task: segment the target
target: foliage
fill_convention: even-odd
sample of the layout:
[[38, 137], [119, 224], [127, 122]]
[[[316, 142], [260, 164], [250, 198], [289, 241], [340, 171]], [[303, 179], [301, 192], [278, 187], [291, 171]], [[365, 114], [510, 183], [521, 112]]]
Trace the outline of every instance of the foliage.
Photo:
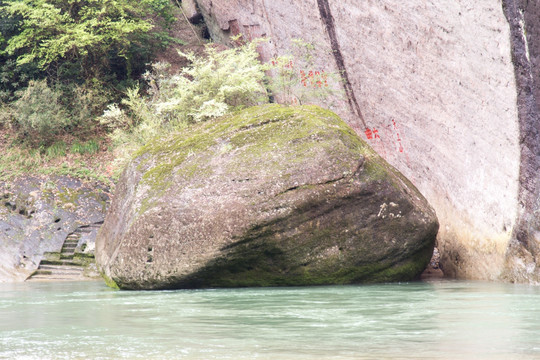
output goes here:
[[116, 138], [125, 140], [126, 130], [131, 130], [129, 137], [140, 145], [158, 134], [180, 129], [189, 124], [221, 116], [244, 107], [268, 101], [264, 84], [266, 66], [259, 62], [255, 42], [237, 48], [218, 51], [214, 46], [206, 46], [204, 58], [190, 54], [183, 54], [191, 63], [179, 74], [169, 76], [166, 64], [158, 63], [153, 65], [153, 71], [146, 73], [144, 77], [149, 85], [148, 98], [141, 98], [138, 87], [131, 89], [122, 103], [129, 110], [125, 113], [116, 105], [110, 106], [101, 119], [107, 126], [120, 130], [116, 132]]
[[76, 127], [83, 133], [94, 128], [98, 123], [95, 118], [102, 113], [106, 105], [113, 96], [109, 90], [100, 84], [85, 84], [81, 85], [71, 84], [60, 88], [64, 98], [63, 103], [70, 117], [70, 123], [72, 127]]
[[34, 64], [17, 65], [15, 60], [7, 57], [0, 56], [0, 102], [10, 102], [16, 100], [15, 93], [18, 90], [22, 89], [27, 86], [30, 80], [38, 77], [39, 71]]
[[48, 158], [55, 158], [64, 157], [66, 154], [66, 145], [64, 141], [58, 141], [56, 142], [55, 142], [50, 146], [45, 149], [45, 153]]
[[164, 76], [163, 70], [155, 67], [156, 73], [147, 73], [146, 80], [158, 86], [151, 86], [152, 105], [158, 114], [165, 118], [167, 122], [174, 126], [181, 123], [193, 123], [221, 116], [231, 111], [247, 106], [253, 105], [266, 100], [266, 89], [262, 86], [266, 68], [259, 62], [255, 42], [240, 47], [219, 51], [213, 46], [206, 46], [204, 57], [181, 53], [190, 61], [190, 65], [183, 69], [181, 74], [170, 77]]
[[39, 81], [31, 81], [28, 87], [24, 90], [19, 91], [18, 96], [18, 100], [13, 103], [11, 107], [11, 115], [15, 129], [19, 136], [34, 144], [50, 141], [70, 124], [70, 118], [65, 109], [60, 102], [61, 94], [48, 86], [44, 79]]
[[76, 140], [73, 144], [72, 144], [70, 149], [71, 153], [83, 155], [86, 154], [94, 154], [98, 152], [99, 150], [99, 144], [94, 140], [90, 140], [87, 142], [82, 142], [82, 143]]
[[64, 62], [80, 64], [86, 78], [103, 73], [103, 69], [110, 67], [110, 52], [126, 60], [128, 72], [130, 67], [136, 45], [141, 46], [146, 35], [154, 26], [147, 18], [156, 8], [163, 12], [167, 12], [162, 0], [145, 0], [141, 1], [119, 0], [5, 0], [1, 10], [9, 17], [19, 19], [19, 32], [8, 38], [4, 53], [11, 55], [17, 55], [17, 64], [37, 63], [42, 70]]
[[[146, 64], [151, 62], [157, 49], [167, 46], [172, 42], [182, 42], [170, 37], [166, 30], [174, 20], [174, 7], [169, 0], [68, 0], [0, 0], [0, 101], [6, 102], [15, 101], [15, 92], [27, 86], [29, 80], [47, 78], [49, 84], [64, 91], [63, 87], [83, 86], [103, 90], [103, 95], [119, 94], [146, 70]], [[70, 97], [71, 88], [63, 97]], [[115, 101], [110, 98], [104, 102]], [[104, 111], [102, 106], [98, 112]]]
[[21, 142], [33, 146], [47, 145], [52, 143], [68, 131], [74, 135], [79, 135], [83, 136], [94, 128], [98, 124], [94, 119], [95, 115], [103, 111], [104, 104], [109, 100], [102, 92], [88, 86], [72, 86], [62, 89], [58, 87], [50, 87], [45, 80], [31, 80], [27, 88], [16, 92], [17, 100], [2, 107], [0, 115], [0, 122], [10, 126]]
[[102, 113], [107, 103], [120, 99], [119, 95], [141, 75], [157, 49], [173, 41], [164, 30], [174, 21], [174, 11], [170, 0], [0, 0], [0, 103], [4, 103], [1, 122], [10, 125], [20, 140], [31, 146], [49, 145], [59, 140], [60, 136], [67, 131], [83, 136], [100, 124], [94, 120]]

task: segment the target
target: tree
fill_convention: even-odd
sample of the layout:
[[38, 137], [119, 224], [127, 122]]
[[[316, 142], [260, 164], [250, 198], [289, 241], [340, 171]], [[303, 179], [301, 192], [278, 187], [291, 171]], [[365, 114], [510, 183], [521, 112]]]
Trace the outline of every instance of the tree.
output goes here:
[[34, 63], [54, 78], [71, 77], [76, 73], [86, 79], [101, 78], [105, 75], [114, 75], [118, 80], [132, 76], [135, 60], [140, 56], [149, 55], [154, 47], [161, 45], [151, 32], [159, 19], [163, 24], [172, 19], [169, 0], [4, 0], [0, 5], [0, 10], [4, 18], [18, 21], [18, 32], [8, 37], [4, 36], [3, 54], [16, 58], [18, 65]]

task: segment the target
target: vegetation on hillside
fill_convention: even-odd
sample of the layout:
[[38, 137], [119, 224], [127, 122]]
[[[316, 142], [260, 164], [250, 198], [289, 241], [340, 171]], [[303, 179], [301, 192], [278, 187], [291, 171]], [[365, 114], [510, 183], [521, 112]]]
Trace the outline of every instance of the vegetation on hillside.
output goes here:
[[[334, 87], [328, 85], [332, 75], [323, 72], [296, 68], [293, 56], [276, 58], [267, 64], [261, 63], [256, 49], [260, 41], [246, 43], [226, 50], [210, 43], [199, 56], [189, 52], [180, 52], [187, 65], [177, 73], [172, 72], [166, 63], [156, 62], [149, 66], [158, 53], [180, 39], [171, 37], [167, 31], [179, 10], [168, 0], [0, 0], [0, 113], [0, 150], [4, 153], [0, 165], [0, 179], [31, 172], [66, 174], [103, 180], [119, 172], [124, 161], [139, 147], [147, 143], [154, 137], [185, 129], [191, 124], [221, 116], [245, 107], [277, 100], [288, 103], [300, 104], [328, 95]], [[297, 40], [297, 47], [306, 67], [312, 65], [314, 46]], [[112, 165], [114, 156], [119, 160]]]
[[[12, 126], [21, 142], [29, 142], [32, 146], [48, 145], [56, 140], [61, 131], [84, 132], [93, 127], [96, 116], [102, 113], [106, 104], [117, 99], [145, 70], [145, 65], [151, 60], [156, 50], [167, 45], [172, 39], [163, 31], [173, 19], [170, 0], [145, 0], [141, 1], [125, 0], [2, 0], [0, 4], [0, 61], [3, 65], [0, 69], [0, 101], [9, 105], [4, 107], [4, 122]], [[10, 109], [11, 116], [5, 114]]]
[[236, 48], [219, 51], [212, 45], [206, 46], [203, 57], [192, 54], [182, 54], [189, 60], [189, 64], [178, 74], [168, 74], [168, 65], [163, 63], [155, 63], [151, 70], [143, 76], [149, 86], [146, 96], [141, 96], [138, 86], [129, 90], [121, 105], [115, 104], [110, 105], [101, 118], [101, 122], [106, 125], [113, 131], [112, 136], [121, 151], [118, 155], [119, 160], [123, 161], [136, 149], [157, 136], [164, 136], [172, 132], [182, 130], [190, 124], [218, 117], [245, 107], [268, 102], [268, 94], [264, 83], [268, 66], [260, 62], [256, 50], [257, 43], [253, 42]]
[[[95, 146], [85, 147], [76, 144], [97, 144], [98, 149], [106, 146], [108, 141], [97, 119], [109, 103], [119, 101], [127, 89], [135, 85], [157, 52], [175, 42], [181, 42], [167, 34], [168, 27], [173, 23], [176, 10], [169, 0], [69, 0], [0, 0], [0, 148], [3, 154], [0, 166], [0, 177], [15, 176], [27, 170], [25, 164], [36, 167], [34, 172], [43, 170], [41, 165], [52, 157], [57, 158], [73, 149], [72, 156], [79, 157], [95, 152]], [[65, 165], [76, 172], [81, 168], [81, 164]], [[80, 162], [87, 163], [87, 159], [81, 158]]]

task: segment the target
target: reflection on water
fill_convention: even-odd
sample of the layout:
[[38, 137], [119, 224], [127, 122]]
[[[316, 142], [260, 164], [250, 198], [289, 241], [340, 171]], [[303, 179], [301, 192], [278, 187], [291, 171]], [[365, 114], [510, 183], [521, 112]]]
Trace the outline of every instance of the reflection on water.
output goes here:
[[297, 359], [540, 359], [540, 288], [520, 285], [474, 282], [440, 281], [442, 282], [330, 287], [199, 290], [136, 292], [113, 291], [100, 282], [0, 284], [0, 359]]

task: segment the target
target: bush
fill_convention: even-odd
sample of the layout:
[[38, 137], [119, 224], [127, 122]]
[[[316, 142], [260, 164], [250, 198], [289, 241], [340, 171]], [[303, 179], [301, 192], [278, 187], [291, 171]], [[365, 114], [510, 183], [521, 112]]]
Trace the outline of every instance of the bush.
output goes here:
[[13, 124], [21, 140], [33, 144], [37, 144], [41, 143], [48, 144], [54, 141], [55, 137], [63, 131], [67, 126], [71, 125], [71, 120], [60, 101], [61, 97], [61, 93], [50, 88], [45, 80], [38, 81], [30, 81], [29, 86], [24, 90], [18, 91], [19, 98], [11, 106], [11, 115]]
[[191, 63], [177, 75], [169, 75], [167, 65], [162, 63], [154, 64], [151, 72], [147, 72], [144, 77], [149, 86], [147, 98], [141, 98], [139, 88], [130, 89], [122, 103], [128, 109], [127, 114], [116, 105], [111, 105], [101, 118], [102, 123], [122, 131], [116, 133], [116, 138], [126, 140], [125, 132], [131, 129], [129, 137], [140, 145], [159, 134], [181, 129], [189, 124], [221, 116], [244, 107], [267, 102], [268, 98], [264, 84], [266, 66], [259, 62], [256, 50], [257, 43], [251, 43], [238, 48], [219, 51], [214, 46], [206, 46], [204, 57], [198, 57], [192, 54], [183, 54]]
[[163, 65], [159, 64], [153, 68], [154, 72], [146, 74], [145, 78], [152, 86], [150, 91], [151, 99], [151, 105], [155, 110], [166, 122], [174, 126], [180, 123], [193, 123], [221, 116], [229, 112], [245, 107], [268, 101], [268, 97], [263, 83], [266, 67], [259, 62], [256, 50], [257, 43], [254, 42], [237, 48], [219, 51], [212, 45], [206, 47], [204, 56], [200, 57], [190, 54], [180, 53], [190, 61], [190, 65], [184, 68], [181, 74], [173, 76], [167, 76]]
[[98, 84], [86, 84], [82, 85], [71, 85], [62, 91], [64, 98], [63, 104], [69, 114], [71, 126], [83, 131], [92, 130], [98, 122], [96, 118], [102, 114], [106, 105], [113, 97], [106, 89]]
[[96, 119], [103, 110], [110, 97], [104, 90], [85, 85], [81, 86], [74, 85], [50, 87], [45, 80], [31, 80], [28, 87], [15, 93], [18, 99], [8, 104], [0, 102], [0, 125], [11, 127], [16, 134], [19, 141], [33, 147], [42, 145], [47, 146], [55, 142], [59, 136], [68, 131], [73, 137], [86, 137], [99, 123]]

